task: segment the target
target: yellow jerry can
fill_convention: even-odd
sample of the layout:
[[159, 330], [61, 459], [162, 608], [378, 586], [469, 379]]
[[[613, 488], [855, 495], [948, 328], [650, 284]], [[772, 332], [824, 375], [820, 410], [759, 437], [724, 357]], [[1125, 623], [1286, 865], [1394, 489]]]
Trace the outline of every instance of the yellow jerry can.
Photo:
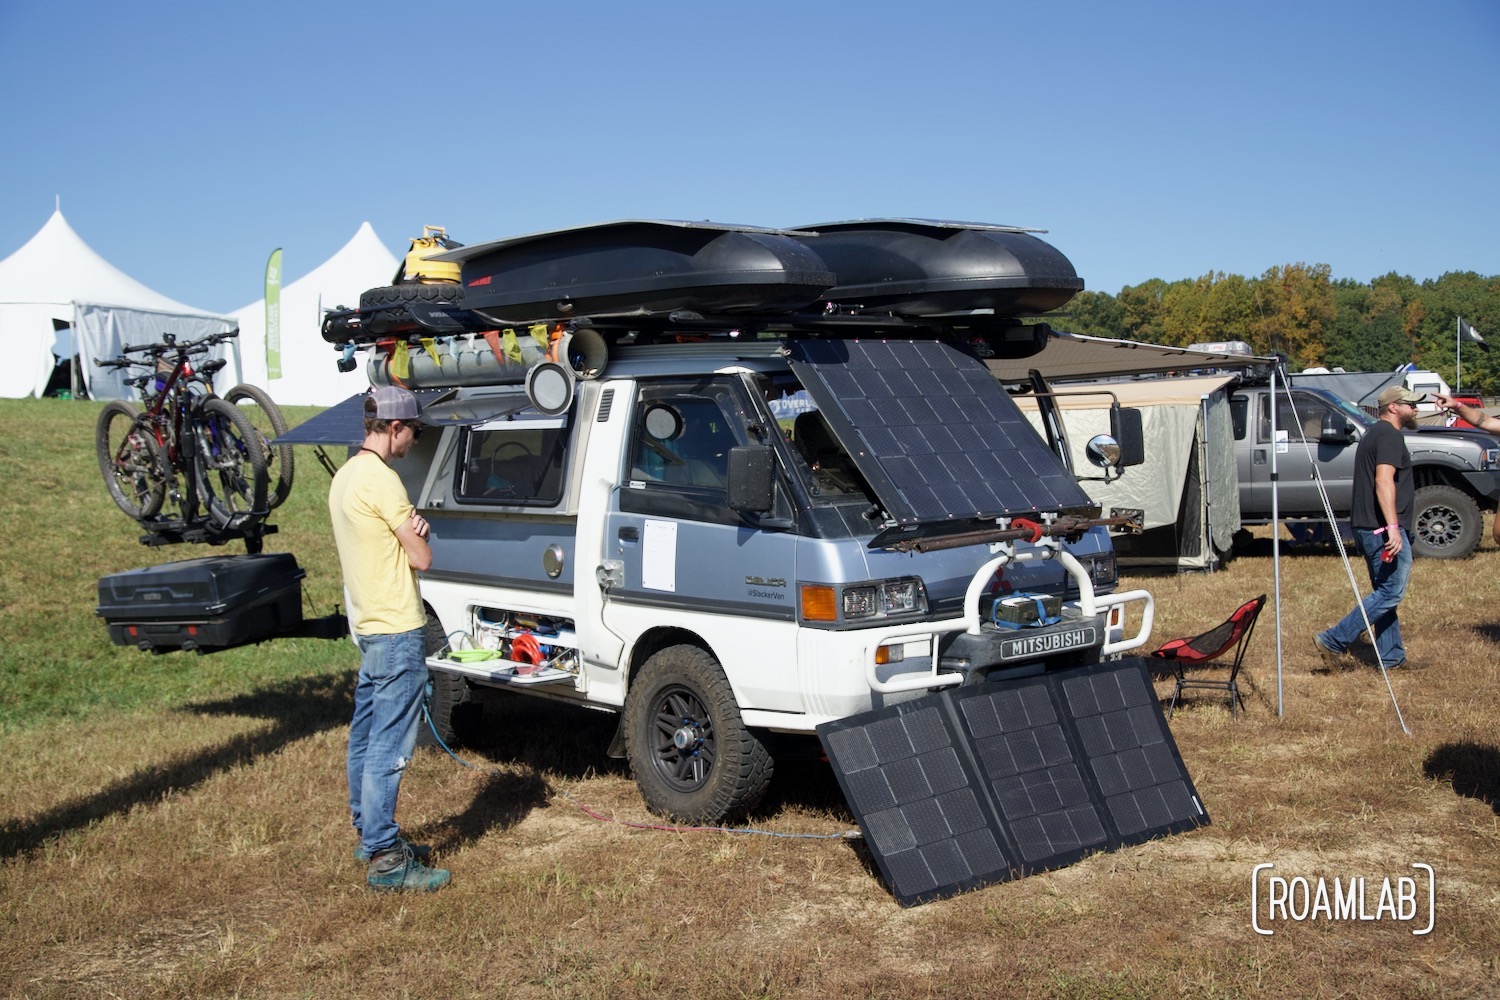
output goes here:
[[405, 281], [419, 281], [423, 283], [456, 282], [460, 280], [460, 264], [453, 262], [427, 261], [426, 256], [437, 254], [462, 245], [448, 239], [444, 227], [424, 225], [424, 236], [411, 240], [411, 247], [404, 260]]

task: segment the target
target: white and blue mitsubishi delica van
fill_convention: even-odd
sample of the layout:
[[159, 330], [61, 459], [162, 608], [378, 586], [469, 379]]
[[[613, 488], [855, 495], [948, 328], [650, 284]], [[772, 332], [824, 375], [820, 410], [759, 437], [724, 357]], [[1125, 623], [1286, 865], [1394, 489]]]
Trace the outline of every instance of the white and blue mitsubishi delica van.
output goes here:
[[[471, 723], [475, 688], [503, 689], [620, 713], [613, 752], [626, 754], [649, 808], [684, 822], [712, 823], [743, 816], [764, 796], [774, 766], [766, 733], [812, 733], [817, 725], [951, 686], [995, 684], [1112, 657], [1148, 642], [1153, 608], [1146, 591], [1118, 592], [1108, 526], [1070, 471], [1021, 414], [983, 359], [1034, 353], [1048, 328], [1020, 320], [1059, 307], [1083, 287], [1068, 260], [1028, 231], [1007, 227], [911, 220], [877, 220], [776, 230], [698, 223], [626, 222], [520, 237], [451, 250], [436, 259], [461, 265], [458, 283], [395, 285], [324, 325], [327, 339], [369, 351], [369, 380], [417, 389], [430, 430], [400, 467], [414, 503], [431, 524], [432, 568], [420, 581], [431, 624], [432, 719], [445, 738]], [[1088, 451], [1109, 473], [1139, 452], [1139, 423], [1124, 419]]]

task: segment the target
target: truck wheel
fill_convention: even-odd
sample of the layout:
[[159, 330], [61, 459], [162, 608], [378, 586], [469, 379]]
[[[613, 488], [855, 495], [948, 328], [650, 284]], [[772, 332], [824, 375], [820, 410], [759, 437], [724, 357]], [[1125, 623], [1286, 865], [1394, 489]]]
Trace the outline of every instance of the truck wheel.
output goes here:
[[743, 723], [729, 682], [712, 656], [696, 646], [678, 645], [658, 651], [645, 663], [627, 695], [624, 723], [628, 757], [641, 794], [650, 810], [679, 822], [711, 825], [741, 818], [763, 800], [772, 777], [773, 761], [767, 747]]
[[[450, 747], [468, 741], [477, 733], [483, 706], [473, 701], [473, 693], [465, 678], [448, 672], [428, 670], [430, 688], [427, 703], [427, 713], [431, 719], [431, 727], [424, 718], [418, 734], [417, 746], [439, 746], [438, 738]], [[428, 612], [424, 635], [426, 655], [434, 656], [448, 644], [441, 625], [434, 613]]]
[[1415, 526], [1413, 537], [1413, 555], [1427, 558], [1467, 558], [1478, 548], [1482, 525], [1482, 516], [1475, 501], [1460, 489], [1450, 486], [1437, 485], [1416, 489], [1414, 498]]

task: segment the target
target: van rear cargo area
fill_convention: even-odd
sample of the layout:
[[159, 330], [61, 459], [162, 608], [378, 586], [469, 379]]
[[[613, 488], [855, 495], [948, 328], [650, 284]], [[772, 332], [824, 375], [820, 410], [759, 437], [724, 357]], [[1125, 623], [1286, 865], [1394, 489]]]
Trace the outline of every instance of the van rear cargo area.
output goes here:
[[291, 553], [265, 553], [250, 555], [204, 557], [103, 576], [98, 583], [99, 604], [95, 613], [106, 621], [113, 643], [151, 650], [178, 648], [185, 650], [239, 645], [289, 630], [302, 622], [300, 583], [305, 573]]

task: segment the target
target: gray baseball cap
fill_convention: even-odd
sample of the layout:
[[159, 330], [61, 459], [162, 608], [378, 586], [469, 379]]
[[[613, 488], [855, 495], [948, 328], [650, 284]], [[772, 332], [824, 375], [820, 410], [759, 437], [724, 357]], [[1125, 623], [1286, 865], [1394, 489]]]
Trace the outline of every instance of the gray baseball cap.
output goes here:
[[414, 420], [419, 418], [419, 406], [415, 395], [409, 390], [396, 386], [380, 386], [373, 393], [375, 418], [382, 420]]

